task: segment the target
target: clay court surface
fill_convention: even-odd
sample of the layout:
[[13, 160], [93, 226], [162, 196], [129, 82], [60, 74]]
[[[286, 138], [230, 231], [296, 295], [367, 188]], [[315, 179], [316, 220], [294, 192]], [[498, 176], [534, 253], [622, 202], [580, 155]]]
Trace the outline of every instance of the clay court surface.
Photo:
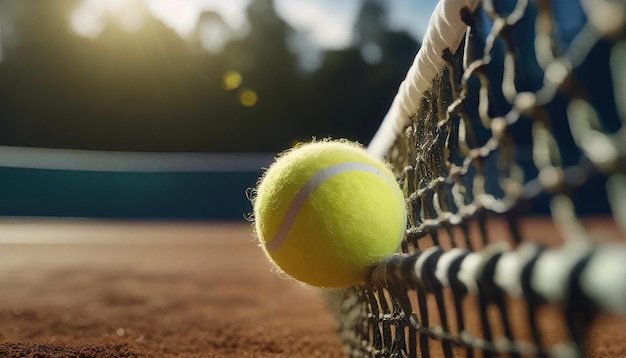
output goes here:
[[[0, 357], [128, 357], [157, 356], [206, 357], [341, 357], [342, 351], [332, 317], [327, 313], [320, 292], [277, 276], [252, 237], [249, 223], [152, 223], [30, 219], [0, 221]], [[626, 321], [622, 319], [604, 319], [595, 326], [589, 343], [591, 356], [599, 357], [626, 357]], [[555, 236], [543, 219], [530, 222], [538, 236]], [[616, 231], [605, 221], [597, 220], [592, 223], [595, 228], [611, 236]]]

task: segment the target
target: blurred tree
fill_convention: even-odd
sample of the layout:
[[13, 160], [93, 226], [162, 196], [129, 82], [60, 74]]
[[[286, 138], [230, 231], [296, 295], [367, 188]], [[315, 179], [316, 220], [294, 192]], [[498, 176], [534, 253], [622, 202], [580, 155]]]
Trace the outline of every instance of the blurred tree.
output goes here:
[[188, 131], [185, 122], [190, 121], [194, 98], [186, 92], [186, 82], [193, 77], [184, 67], [190, 60], [184, 44], [177, 35], [153, 18], [147, 16], [145, 26], [131, 34], [117, 26], [108, 23], [101, 35], [92, 40], [78, 37], [68, 26], [67, 18], [78, 1], [64, 0], [51, 2], [25, 1], [23, 15], [16, 22], [21, 39], [20, 45], [8, 52], [0, 67], [1, 100], [3, 109], [0, 136], [4, 144], [33, 146], [141, 150], [162, 146], [167, 149], [185, 141], [176, 135]]
[[355, 43], [362, 45], [370, 43], [379, 43], [384, 40], [387, 31], [386, 16], [386, 8], [383, 2], [379, 0], [364, 0], [355, 24]]
[[[59, 91], [64, 92], [67, 88], [59, 74], [64, 73], [70, 65], [62, 60], [67, 51], [73, 47], [72, 38], [64, 42], [61, 34], [68, 31], [66, 24], [57, 20], [66, 11], [75, 6], [76, 2], [67, 0], [56, 2], [44, 2], [36, 4], [29, 2], [20, 3], [21, 11], [12, 13], [16, 16], [12, 19], [15, 31], [20, 35], [14, 46], [5, 49], [2, 63], [0, 67], [0, 138], [4, 144], [23, 144], [22, 138], [30, 138], [36, 143], [45, 141], [46, 134], [50, 135], [55, 126], [49, 115], [50, 111], [62, 105], [57, 101]], [[3, 10], [7, 10], [7, 3], [3, 3]], [[3, 18], [7, 17], [6, 12]]]
[[301, 100], [300, 89], [303, 78], [298, 77], [297, 58], [288, 48], [287, 40], [293, 30], [276, 13], [273, 0], [256, 0], [249, 6], [247, 13], [250, 29], [248, 35], [242, 39], [233, 41], [226, 46], [222, 54], [223, 69], [239, 71], [243, 77], [242, 87], [235, 92], [239, 95], [247, 89], [257, 94], [259, 100], [251, 107], [237, 106], [229, 120], [232, 125], [228, 129], [232, 140], [238, 142], [236, 146], [250, 150], [262, 148], [271, 150], [290, 146], [293, 132], [300, 124], [298, 118], [298, 104]]
[[[326, 53], [320, 68], [310, 73], [299, 71], [297, 58], [289, 49], [287, 41], [294, 31], [276, 14], [273, 0], [254, 0], [247, 9], [249, 32], [224, 42], [229, 29], [218, 13], [206, 12], [201, 16], [196, 35], [190, 40], [184, 40], [144, 9], [145, 19], [142, 27], [130, 32], [111, 19], [96, 38], [79, 37], [69, 28], [68, 19], [80, 0], [20, 1], [21, 11], [16, 11], [13, 19], [20, 41], [16, 46], [6, 48], [0, 63], [0, 143], [9, 145], [147, 151], [278, 151], [290, 146], [294, 141], [326, 136], [341, 137], [367, 142], [378, 126], [418, 46], [408, 34], [389, 30], [385, 22], [386, 8], [381, 1], [368, 0], [364, 2], [355, 26], [356, 37], [353, 45], [346, 49]], [[222, 41], [207, 52], [207, 30], [201, 26], [209, 26], [209, 36]], [[223, 85], [224, 77], [230, 75], [236, 85]]]
[[419, 46], [419, 45], [408, 33], [391, 31], [386, 25], [387, 9], [381, 1], [365, 0], [361, 8], [355, 26], [355, 38], [352, 46], [344, 50], [326, 52], [321, 68], [312, 75], [307, 87], [309, 91], [309, 98], [319, 97], [313, 104], [318, 111], [304, 111], [308, 114], [316, 114], [318, 119], [310, 118], [306, 121], [314, 124], [307, 127], [307, 131], [319, 137], [332, 135], [346, 137], [367, 144], [380, 124]]

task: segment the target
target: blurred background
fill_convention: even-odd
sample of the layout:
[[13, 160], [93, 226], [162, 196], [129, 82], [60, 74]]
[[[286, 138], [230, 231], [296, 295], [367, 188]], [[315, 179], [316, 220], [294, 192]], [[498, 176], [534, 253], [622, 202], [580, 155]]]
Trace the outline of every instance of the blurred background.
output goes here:
[[0, 216], [39, 216], [224, 220], [242, 220], [251, 210], [246, 193], [276, 153], [313, 137], [341, 137], [367, 144], [378, 127], [417, 50], [436, 0], [347, 0], [343, 1], [321, 0], [0, 0], [0, 201]]
[[[418, 49], [437, 0], [0, 0], [0, 216], [32, 216], [243, 221], [252, 209], [246, 194], [277, 153], [296, 143], [324, 137], [345, 138], [367, 144], [376, 131]], [[593, 50], [593, 57], [601, 62], [585, 62], [574, 72], [585, 84], [608, 130], [619, 128], [611, 75], [607, 65], [610, 45], [602, 40]], [[586, 20], [579, 2], [555, 0], [552, 6], [562, 44], [565, 49]], [[562, 144], [563, 161], [567, 166], [577, 163], [580, 153], [570, 134], [565, 113], [566, 97], [558, 97], [549, 109], [556, 122], [552, 129]], [[510, 130], [518, 144], [516, 157], [530, 179], [538, 175], [532, 161], [532, 120], [522, 120]], [[604, 192], [605, 179], [599, 176], [574, 195], [584, 213], [606, 213], [608, 205]], [[528, 41], [528, 53], [516, 57], [525, 73], [517, 89], [535, 91], [543, 84], [543, 72], [534, 59], [532, 41]], [[499, 87], [503, 71], [490, 72], [492, 111], [506, 113], [510, 108]], [[513, 39], [533, 40], [534, 23], [525, 21], [510, 32]], [[532, 203], [532, 212], [549, 213], [547, 196]], [[496, 11], [511, 12], [517, 1], [502, 1]], [[493, 57], [502, 56], [504, 44], [497, 41]], [[466, 100], [470, 108], [477, 107], [477, 97]]]

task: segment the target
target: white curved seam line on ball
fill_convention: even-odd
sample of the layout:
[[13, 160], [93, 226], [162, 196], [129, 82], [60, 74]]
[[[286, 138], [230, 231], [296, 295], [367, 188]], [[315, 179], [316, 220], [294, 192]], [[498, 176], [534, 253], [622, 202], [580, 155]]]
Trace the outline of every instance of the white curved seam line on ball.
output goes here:
[[[266, 248], [270, 251], [278, 250], [282, 245], [298, 213], [308, 198], [323, 182], [336, 175], [349, 171], [363, 171], [373, 173], [380, 176], [387, 181], [391, 181], [377, 168], [369, 164], [357, 162], [348, 162], [330, 166], [318, 171], [301, 187], [290, 204], [278, 230], [272, 239], [266, 243]], [[397, 185], [394, 181], [393, 185]]]

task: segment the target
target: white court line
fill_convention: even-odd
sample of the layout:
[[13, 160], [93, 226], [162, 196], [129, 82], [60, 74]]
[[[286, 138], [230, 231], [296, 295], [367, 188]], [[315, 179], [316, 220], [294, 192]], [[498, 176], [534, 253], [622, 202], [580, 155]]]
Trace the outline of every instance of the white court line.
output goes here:
[[[111, 245], [156, 246], [162, 245], [175, 246], [200, 245], [210, 244], [224, 233], [235, 231], [240, 236], [246, 232], [247, 225], [239, 223], [183, 222], [119, 221], [105, 221], [69, 218], [65, 219], [33, 218], [10, 218], [0, 220], [0, 245]], [[252, 235], [250, 230], [250, 240], [252, 240]]]
[[268, 167], [274, 160], [275, 154], [271, 153], [195, 153], [106, 151], [20, 147], [0, 146], [0, 167], [85, 171], [134, 172], [235, 172], [258, 171], [264, 167]]

